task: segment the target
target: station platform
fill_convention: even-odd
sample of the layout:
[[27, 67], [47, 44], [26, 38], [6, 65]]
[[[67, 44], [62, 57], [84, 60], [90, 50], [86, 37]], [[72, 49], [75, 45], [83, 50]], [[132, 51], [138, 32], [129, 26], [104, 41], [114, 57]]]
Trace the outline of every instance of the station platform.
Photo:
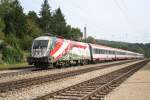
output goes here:
[[106, 96], [104, 100], [150, 100], [150, 62], [138, 71], [135, 73], [124, 82], [118, 87], [111, 92], [111, 93]]

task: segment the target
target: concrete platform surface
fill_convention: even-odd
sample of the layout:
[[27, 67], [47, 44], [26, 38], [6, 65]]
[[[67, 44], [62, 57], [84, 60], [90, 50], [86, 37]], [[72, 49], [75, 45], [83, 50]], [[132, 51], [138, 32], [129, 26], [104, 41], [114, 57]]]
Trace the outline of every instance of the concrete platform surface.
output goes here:
[[150, 100], [150, 62], [142, 68], [140, 70], [130, 77], [123, 83], [118, 87], [115, 89], [109, 94], [105, 97], [105, 100]]

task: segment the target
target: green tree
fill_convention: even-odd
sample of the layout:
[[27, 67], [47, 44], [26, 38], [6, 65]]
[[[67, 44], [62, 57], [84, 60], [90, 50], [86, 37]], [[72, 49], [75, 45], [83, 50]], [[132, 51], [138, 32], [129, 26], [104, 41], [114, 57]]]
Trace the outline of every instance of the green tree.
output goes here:
[[9, 4], [10, 0], [0, 0], [0, 38], [3, 33], [4, 36], [4, 33], [2, 32], [5, 28], [4, 16], [7, 11], [8, 10], [5, 10], [10, 8], [10, 2]]
[[39, 19], [37, 15], [34, 11], [29, 11], [28, 15], [27, 16], [27, 23], [28, 29], [28, 33], [30, 36], [35, 38], [36, 37], [40, 36], [42, 32], [42, 28], [41, 30], [39, 23]]
[[89, 43], [91, 43], [95, 44], [96, 42], [95, 38], [94, 38], [91, 36], [90, 35], [87, 39], [88, 44]]
[[40, 26], [43, 30], [45, 32], [52, 32], [52, 28], [51, 30], [52, 26], [52, 18], [50, 10], [50, 7], [48, 3], [48, 0], [44, 0], [44, 4], [43, 2], [42, 7], [40, 13]]
[[35, 11], [29, 11], [27, 17], [29, 19], [37, 23], [38, 25], [39, 23], [38, 24], [39, 19]]
[[62, 13], [60, 8], [59, 8], [55, 10], [53, 17], [53, 32], [58, 35], [61, 36], [66, 37], [67, 31], [66, 22], [63, 14]]
[[72, 34], [71, 33], [72, 29], [71, 25], [67, 25], [66, 27], [66, 31], [67, 31], [65, 35], [65, 38], [70, 39], [72, 39]]
[[0, 18], [3, 18], [6, 13], [9, 12], [10, 8], [10, 4], [12, 3], [12, 0], [0, 0]]
[[4, 33], [2, 32], [5, 27], [4, 21], [0, 18], [0, 39], [4, 39]]
[[28, 35], [34, 38], [40, 36], [42, 32], [42, 31], [39, 26], [35, 21], [31, 19], [27, 19], [28, 30], [27, 34], [28, 32]]
[[0, 18], [0, 32], [2, 32], [2, 31], [5, 27], [4, 21]]
[[82, 33], [79, 28], [72, 28], [71, 31], [72, 39], [74, 40], [81, 41], [82, 35]]
[[12, 33], [16, 35], [18, 37], [20, 37], [24, 35], [27, 31], [27, 23], [25, 15], [23, 12], [23, 9], [20, 4], [18, 0], [12, 0], [14, 1], [10, 2], [10, 7], [6, 13], [5, 12], [4, 18], [5, 26], [6, 26], [4, 30], [4, 33], [8, 34], [12, 34]]

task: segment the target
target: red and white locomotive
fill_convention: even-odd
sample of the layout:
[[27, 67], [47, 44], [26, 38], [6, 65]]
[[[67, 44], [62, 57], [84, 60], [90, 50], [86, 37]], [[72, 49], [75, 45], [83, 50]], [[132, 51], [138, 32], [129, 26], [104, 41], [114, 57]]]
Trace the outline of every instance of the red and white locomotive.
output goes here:
[[63, 65], [78, 64], [82, 64], [95, 62], [111, 60], [131, 59], [137, 58], [141, 58], [145, 57], [141, 54], [125, 50], [119, 49], [101, 45], [86, 43], [69, 40], [57, 37], [49, 36], [43, 36], [36, 38], [33, 42], [31, 52], [31, 56], [27, 58], [27, 61], [31, 66], [32, 64], [36, 66], [39, 65], [51, 65], [49, 64], [58, 65]]

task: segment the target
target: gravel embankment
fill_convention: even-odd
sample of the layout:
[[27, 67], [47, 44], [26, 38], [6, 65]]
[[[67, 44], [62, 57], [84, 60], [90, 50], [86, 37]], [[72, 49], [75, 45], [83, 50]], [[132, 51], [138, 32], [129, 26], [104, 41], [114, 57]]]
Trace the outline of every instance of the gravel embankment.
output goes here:
[[119, 61], [115, 62], [104, 63], [92, 65], [79, 66], [66, 68], [56, 69], [52, 69], [40, 71], [34, 71], [30, 73], [18, 75], [16, 76], [12, 76], [4, 77], [0, 78], [0, 83], [5, 82], [17, 80], [26, 79], [36, 77], [47, 75], [59, 73], [70, 71], [82, 69], [89, 67], [101, 66], [104, 65], [111, 64], [119, 62], [125, 62], [123, 61]]
[[42, 85], [37, 85], [30, 87], [26, 88], [16, 91], [11, 91], [5, 94], [1, 94], [1, 98], [0, 99], [9, 100], [27, 100], [32, 99], [38, 96], [41, 96], [48, 93], [59, 90], [60, 89], [67, 88], [65, 87], [71, 86], [84, 81], [94, 78], [98, 76], [100, 76], [111, 72], [125, 67], [133, 64], [137, 62], [139, 62], [140, 61], [136, 61], [136, 62], [134, 62], [126, 64], [116, 66], [98, 70], [91, 72], [80, 75], [75, 76], [63, 79], [51, 82], [40, 84]]

